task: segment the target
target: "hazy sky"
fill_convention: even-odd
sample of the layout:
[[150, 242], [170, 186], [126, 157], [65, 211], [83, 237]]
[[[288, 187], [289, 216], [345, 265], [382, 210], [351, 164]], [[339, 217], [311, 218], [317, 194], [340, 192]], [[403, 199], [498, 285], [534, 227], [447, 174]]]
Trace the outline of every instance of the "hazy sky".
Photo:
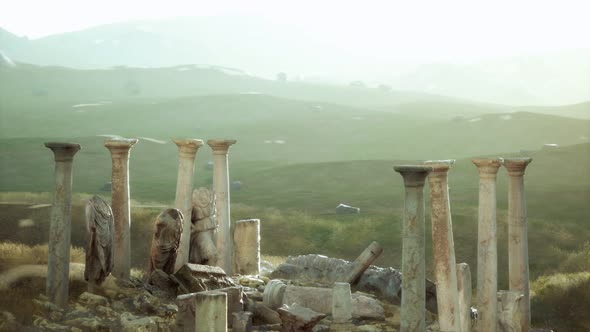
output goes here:
[[257, 16], [291, 25], [318, 41], [360, 56], [365, 52], [377, 53], [383, 49], [383, 57], [390, 58], [397, 53], [399, 59], [423, 57], [457, 61], [515, 55], [544, 53], [550, 51], [577, 48], [590, 48], [590, 0], [566, 1], [539, 1], [535, 0], [491, 1], [457, 0], [433, 1], [331, 1], [314, 0], [283, 1], [275, 0], [259, 1], [255, 0], [229, 1], [168, 0], [164, 1], [129, 0], [102, 0], [98, 1], [78, 0], [15, 0], [2, 6], [0, 13], [0, 26], [19, 35], [25, 35], [34, 38], [56, 33], [77, 30], [97, 25], [129, 20], [169, 18], [179, 16], [190, 16], [238, 14]]

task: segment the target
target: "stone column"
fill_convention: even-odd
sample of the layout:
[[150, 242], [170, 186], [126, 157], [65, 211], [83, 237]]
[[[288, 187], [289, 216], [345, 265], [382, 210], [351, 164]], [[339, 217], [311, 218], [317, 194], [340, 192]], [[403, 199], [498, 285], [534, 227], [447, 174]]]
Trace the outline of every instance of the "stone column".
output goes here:
[[222, 292], [212, 291], [203, 292], [197, 293], [195, 297], [195, 332], [227, 332], [227, 294]]
[[236, 140], [208, 140], [207, 144], [212, 148], [214, 165], [213, 176], [213, 189], [215, 193], [216, 200], [218, 227], [218, 231], [216, 235], [216, 239], [217, 257], [215, 265], [220, 267], [225, 271], [227, 275], [232, 275], [232, 247], [231, 230], [230, 207], [229, 177], [228, 156], [228, 151], [230, 146], [236, 143]]
[[509, 176], [508, 211], [508, 237], [509, 241], [508, 245], [509, 263], [509, 286], [511, 291], [515, 291], [524, 295], [524, 298], [520, 301], [521, 327], [521, 331], [528, 331], [530, 326], [530, 306], [529, 283], [528, 242], [526, 211], [526, 202], [524, 188], [524, 176], [526, 167], [533, 160], [530, 158], [511, 158], [502, 160], [502, 164], [506, 169]]
[[405, 193], [404, 212], [402, 230], [402, 284], [401, 313], [400, 332], [421, 332], [425, 330], [425, 257], [424, 205], [423, 190], [425, 179], [433, 168], [426, 166], [410, 165], [412, 166], [395, 166], [394, 170], [400, 173], [404, 179]]
[[333, 322], [338, 324], [349, 323], [352, 318], [352, 301], [350, 284], [346, 283], [342, 283], [336, 282], [333, 287], [332, 302], [332, 318]]
[[235, 261], [235, 273], [246, 275], [255, 275], [259, 274], [260, 268], [260, 219], [250, 219], [248, 220], [241, 220], [236, 222], [234, 231]]
[[105, 141], [104, 145], [110, 151], [112, 159], [112, 210], [114, 218], [115, 231], [113, 251], [114, 257], [113, 275], [120, 279], [128, 279], [130, 275], [130, 212], [129, 171], [129, 155], [131, 147], [137, 143], [138, 139], [112, 139]]
[[179, 152], [178, 173], [175, 201], [174, 207], [182, 212], [184, 219], [178, 252], [174, 269], [176, 271], [185, 264], [189, 262], [190, 249], [191, 227], [192, 198], [195, 160], [198, 149], [203, 145], [203, 141], [195, 139], [183, 139], [179, 140], [173, 140], [178, 147]]
[[457, 284], [459, 299], [459, 315], [461, 330], [463, 332], [471, 332], [471, 310], [472, 288], [471, 275], [469, 265], [466, 263], [457, 264]]
[[50, 230], [48, 248], [48, 271], [46, 283], [46, 294], [50, 301], [62, 308], [66, 308], [68, 303], [69, 281], [70, 248], [71, 236], [71, 209], [72, 171], [74, 155], [81, 149], [79, 144], [47, 142], [45, 146], [53, 151], [55, 162], [55, 191], [50, 220]]
[[439, 320], [439, 324], [441, 331], [461, 331], [460, 326], [456, 265], [450, 204], [448, 185], [448, 171], [455, 161], [453, 160], [442, 160], [438, 161], [427, 161], [425, 164], [433, 168], [432, 172], [428, 175], [430, 194], [434, 269], [434, 273], [436, 286], [437, 306]]
[[496, 222], [496, 177], [501, 162], [497, 159], [473, 159], [472, 161], [479, 171], [479, 196], [478, 219], [478, 250], [477, 273], [477, 292], [478, 324], [478, 330], [494, 332], [497, 328], [497, 245]]

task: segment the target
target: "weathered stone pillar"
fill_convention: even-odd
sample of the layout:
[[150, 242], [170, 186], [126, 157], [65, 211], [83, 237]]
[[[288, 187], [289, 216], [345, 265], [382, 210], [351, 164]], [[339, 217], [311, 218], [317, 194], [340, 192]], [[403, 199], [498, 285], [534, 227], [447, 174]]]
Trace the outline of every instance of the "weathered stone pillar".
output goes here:
[[214, 165], [213, 178], [213, 188], [216, 198], [218, 229], [216, 236], [217, 257], [215, 265], [220, 267], [225, 271], [227, 275], [232, 275], [232, 263], [231, 259], [232, 253], [231, 225], [230, 212], [229, 172], [228, 161], [228, 151], [230, 146], [236, 143], [236, 140], [208, 140], [207, 144], [212, 148]]
[[471, 332], [471, 310], [472, 288], [471, 275], [469, 265], [466, 263], [457, 264], [457, 284], [459, 299], [458, 303], [459, 305], [459, 315], [461, 330], [463, 332]]
[[405, 191], [405, 203], [402, 230], [402, 284], [401, 313], [400, 332], [421, 332], [425, 330], [425, 262], [424, 205], [423, 190], [425, 179], [433, 168], [426, 166], [407, 165], [403, 166], [395, 166], [394, 170], [400, 173], [404, 179]]
[[111, 203], [114, 219], [115, 230], [114, 245], [113, 249], [114, 253], [114, 263], [112, 275], [120, 279], [128, 279], [130, 275], [130, 207], [129, 176], [129, 155], [131, 147], [137, 143], [137, 139], [124, 139], [112, 139], [105, 141], [104, 145], [110, 151], [112, 159], [112, 203]]
[[428, 179], [430, 192], [434, 269], [436, 288], [438, 316], [439, 324], [441, 331], [461, 331], [460, 326], [456, 265], [450, 204], [448, 185], [448, 172], [450, 168], [455, 162], [455, 160], [442, 160], [438, 161], [427, 161], [425, 164], [433, 168], [432, 172], [428, 175]]
[[55, 162], [55, 182], [56, 184], [50, 222], [50, 233], [48, 247], [48, 271], [46, 283], [46, 294], [50, 301], [63, 308], [67, 307], [68, 302], [69, 282], [70, 246], [71, 238], [71, 211], [72, 177], [73, 160], [74, 156], [80, 149], [80, 144], [48, 142], [44, 145], [53, 151]]
[[222, 292], [214, 291], [207, 291], [205, 292], [197, 293], [195, 296], [195, 331], [198, 332], [227, 332], [227, 294]]
[[352, 319], [352, 301], [350, 284], [346, 283], [342, 283], [336, 282], [333, 287], [332, 302], [332, 318], [333, 322], [338, 324], [347, 323]]
[[235, 223], [234, 236], [234, 243], [235, 249], [234, 253], [235, 261], [235, 273], [246, 275], [255, 275], [259, 274], [260, 268], [260, 219], [250, 219], [248, 220], [240, 220]]
[[195, 164], [195, 160], [198, 149], [203, 145], [203, 141], [195, 139], [183, 139], [181, 140], [173, 140], [178, 147], [179, 152], [178, 167], [178, 174], [174, 207], [182, 212], [184, 219], [178, 252], [174, 269], [176, 271], [185, 264], [189, 262], [190, 249], [191, 229], [192, 195]]
[[511, 158], [502, 160], [502, 164], [506, 169], [509, 176], [508, 211], [508, 237], [509, 241], [508, 245], [509, 263], [509, 286], [511, 291], [517, 291], [525, 296], [520, 302], [521, 326], [521, 331], [528, 331], [530, 326], [530, 306], [529, 283], [528, 242], [528, 233], [526, 215], [526, 202], [524, 188], [524, 176], [526, 167], [533, 160], [530, 158]]
[[479, 182], [478, 234], [477, 290], [478, 326], [478, 331], [488, 331], [493, 332], [497, 330], [497, 246], [496, 221], [496, 177], [501, 162], [497, 159], [473, 159], [472, 161], [478, 169], [480, 177]]

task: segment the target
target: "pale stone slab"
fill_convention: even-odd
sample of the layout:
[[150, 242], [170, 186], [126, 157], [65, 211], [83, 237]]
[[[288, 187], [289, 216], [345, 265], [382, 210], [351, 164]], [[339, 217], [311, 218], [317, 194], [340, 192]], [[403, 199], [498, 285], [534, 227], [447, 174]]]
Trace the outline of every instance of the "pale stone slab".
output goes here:
[[222, 292], [214, 291], [197, 293], [194, 298], [195, 302], [195, 332], [227, 332], [228, 327], [227, 324], [227, 294]]
[[335, 283], [333, 287], [332, 302], [332, 320], [336, 323], [345, 323], [349, 322], [352, 318], [352, 301], [350, 283]]
[[236, 222], [234, 231], [235, 261], [235, 273], [243, 275], [258, 275], [260, 271], [260, 219], [249, 219], [247, 220], [241, 220]]

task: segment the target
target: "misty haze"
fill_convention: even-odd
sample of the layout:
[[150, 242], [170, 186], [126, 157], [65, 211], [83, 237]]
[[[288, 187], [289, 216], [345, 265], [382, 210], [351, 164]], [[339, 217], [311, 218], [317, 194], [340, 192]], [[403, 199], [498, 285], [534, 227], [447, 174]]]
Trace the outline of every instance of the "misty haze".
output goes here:
[[203, 3], [175, 0], [154, 6], [138, 1], [88, 3], [66, 0], [44, 3], [26, 0], [0, 8], [0, 330], [167, 331], [528, 331], [590, 331], [590, 203], [590, 77], [589, 6], [580, 0], [554, 4], [532, 1], [487, 3], [418, 1], [410, 3], [378, 1], [343, 3], [334, 1], [285, 3], [269, 1]]

